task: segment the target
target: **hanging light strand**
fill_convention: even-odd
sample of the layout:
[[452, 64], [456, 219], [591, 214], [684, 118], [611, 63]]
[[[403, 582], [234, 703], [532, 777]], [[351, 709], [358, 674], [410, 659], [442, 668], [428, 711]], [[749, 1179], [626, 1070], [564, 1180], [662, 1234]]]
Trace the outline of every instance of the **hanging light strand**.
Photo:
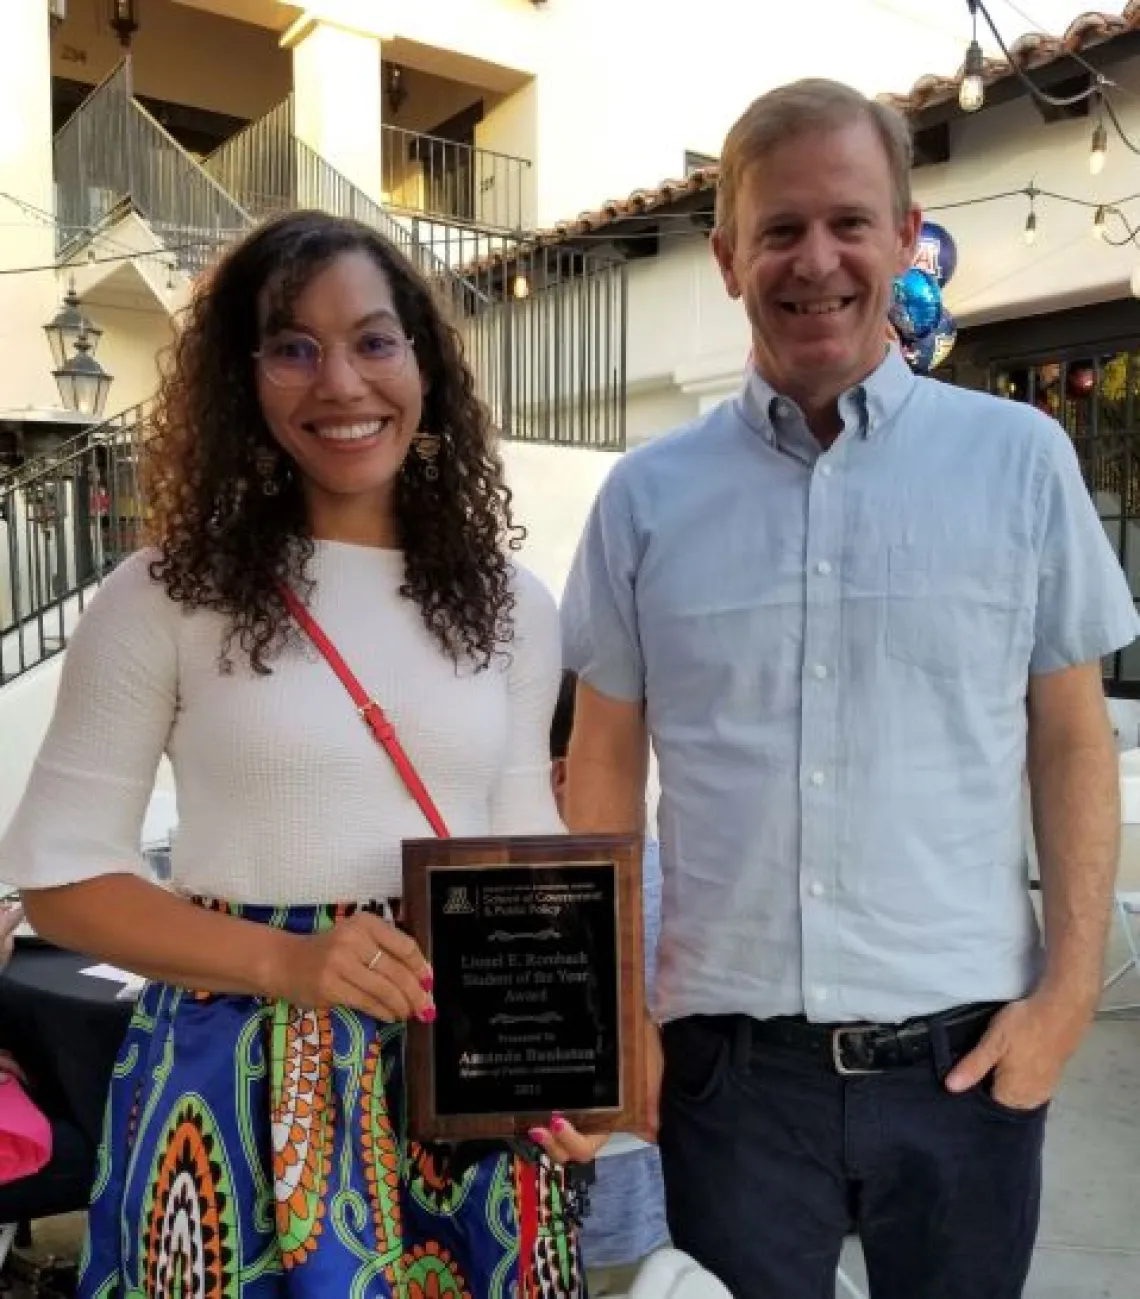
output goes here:
[[1140, 155], [1140, 147], [1129, 138], [1120, 121], [1117, 111], [1107, 96], [1102, 99], [1104, 111], [1114, 128], [1122, 143], [1134, 154]]
[[[1038, 199], [1045, 199], [1082, 208], [1094, 214], [1089, 233], [1110, 247], [1121, 247], [1131, 243], [1140, 247], [1140, 224], [1133, 225], [1122, 209], [1124, 205], [1140, 200], [1140, 194], [1131, 194], [1113, 202], [1101, 203], [1058, 192], [1037, 187], [1035, 181], [1030, 181], [1027, 185], [1020, 188], [943, 203], [924, 206], [924, 213], [930, 214], [961, 209], [1023, 196], [1028, 200], [1029, 208], [1023, 232], [1024, 242], [1030, 246], [1035, 244], [1039, 230]], [[1123, 235], [1118, 237], [1109, 231], [1117, 226], [1123, 229]]]
[[1053, 108], [1070, 108], [1096, 98], [1099, 112], [1097, 123], [1094, 128], [1090, 159], [1090, 169], [1095, 176], [1102, 170], [1107, 150], [1107, 133], [1103, 119], [1108, 119], [1123, 144], [1133, 153], [1140, 155], [1140, 147], [1128, 135], [1108, 92], [1120, 89], [1094, 65], [1077, 51], [1066, 51], [1065, 57], [1070, 58], [1089, 74], [1092, 83], [1085, 89], [1070, 96], [1053, 95], [1038, 86], [1012, 54], [983, 0], [966, 0], [974, 22], [975, 37], [967, 51], [967, 63], [976, 43], [977, 13], [981, 14], [1010, 69], [1037, 101]]
[[975, 40], [971, 45], [976, 44], [976, 16], [979, 11], [991, 32], [1003, 56], [1018, 79], [1024, 84], [1031, 94], [1041, 102], [1056, 108], [1066, 108], [1085, 102], [1101, 91], [1102, 87], [1099, 72], [1075, 53], [1069, 55], [1093, 73], [1099, 79], [1096, 84], [1070, 96], [1054, 96], [1045, 91], [1032, 80], [1011, 53], [1003, 39], [983, 0], [966, 0], [975, 22]]

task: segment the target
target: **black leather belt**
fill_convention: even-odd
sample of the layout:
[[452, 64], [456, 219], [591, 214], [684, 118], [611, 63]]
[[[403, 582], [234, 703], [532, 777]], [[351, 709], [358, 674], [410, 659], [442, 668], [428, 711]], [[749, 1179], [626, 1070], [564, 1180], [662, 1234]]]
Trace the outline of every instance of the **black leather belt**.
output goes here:
[[1004, 1003], [974, 1003], [934, 1015], [897, 1024], [821, 1024], [809, 1022], [801, 1016], [748, 1021], [752, 1045], [776, 1045], [804, 1052], [831, 1067], [842, 1077], [878, 1073], [932, 1059], [931, 1031], [935, 1024], [944, 1036], [947, 1049], [956, 1056], [973, 1048], [980, 1039], [989, 1021]]

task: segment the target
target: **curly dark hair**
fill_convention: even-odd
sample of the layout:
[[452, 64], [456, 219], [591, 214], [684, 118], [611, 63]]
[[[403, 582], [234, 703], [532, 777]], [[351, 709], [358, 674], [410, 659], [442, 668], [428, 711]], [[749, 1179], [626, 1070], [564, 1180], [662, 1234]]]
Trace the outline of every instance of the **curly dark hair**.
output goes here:
[[306, 568], [314, 552], [298, 473], [286, 473], [276, 496], [258, 490], [258, 456], [279, 452], [258, 402], [253, 354], [259, 345], [258, 301], [269, 292], [271, 320], [288, 321], [291, 306], [312, 278], [342, 253], [365, 252], [384, 273], [426, 384], [422, 426], [442, 440], [435, 479], [412, 454], [397, 478], [394, 496], [397, 532], [406, 563], [401, 594], [417, 604], [428, 629], [448, 656], [486, 668], [497, 649], [512, 638], [509, 551], [520, 546], [524, 530], [514, 525], [489, 413], [477, 397], [460, 339], [425, 280], [393, 243], [368, 226], [315, 211], [296, 211], [263, 224], [226, 253], [198, 287], [165, 367], [144, 448], [143, 476], [152, 518], [151, 536], [162, 555], [150, 567], [171, 598], [190, 607], [218, 610], [230, 619], [220, 659], [228, 667], [235, 643], [258, 673], [269, 672], [268, 660], [297, 634], [278, 590], [284, 580], [307, 599], [313, 587]]

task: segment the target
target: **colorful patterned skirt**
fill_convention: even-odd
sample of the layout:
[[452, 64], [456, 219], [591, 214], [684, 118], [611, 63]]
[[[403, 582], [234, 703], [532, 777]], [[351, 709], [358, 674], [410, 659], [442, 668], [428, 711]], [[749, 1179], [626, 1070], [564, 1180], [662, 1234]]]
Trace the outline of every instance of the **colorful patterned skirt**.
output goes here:
[[[404, 1137], [403, 1028], [346, 1009], [308, 1010], [255, 997], [198, 993], [165, 984], [148, 984], [140, 997], [114, 1071], [81, 1268], [79, 1299], [286, 1299], [581, 1299], [585, 1290], [563, 1175], [533, 1148], [420, 1146]], [[304, 934], [327, 928], [351, 909], [330, 907], [222, 907], [246, 918]]]

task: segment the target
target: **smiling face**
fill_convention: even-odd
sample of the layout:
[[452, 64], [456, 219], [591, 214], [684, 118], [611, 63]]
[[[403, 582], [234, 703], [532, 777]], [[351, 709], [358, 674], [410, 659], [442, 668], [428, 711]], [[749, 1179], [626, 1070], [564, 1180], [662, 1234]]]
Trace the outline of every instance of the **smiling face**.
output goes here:
[[833, 409], [840, 395], [876, 369], [884, 357], [885, 328], [893, 278], [910, 265], [921, 218], [917, 207], [900, 216], [896, 209], [888, 156], [872, 123], [859, 119], [839, 129], [812, 131], [791, 137], [745, 169], [737, 189], [732, 230], [714, 232], [714, 251], [730, 296], [742, 299], [752, 328], [754, 364], [773, 388], [797, 402], [808, 416]]
[[422, 418], [424, 389], [416, 357], [396, 308], [389, 281], [374, 259], [364, 251], [343, 252], [315, 274], [291, 303], [287, 321], [275, 320], [273, 285], [263, 292], [259, 303], [260, 353], [257, 365], [257, 394], [263, 415], [272, 436], [300, 473], [312, 535], [322, 538], [391, 546], [398, 542], [393, 502], [395, 484]]

